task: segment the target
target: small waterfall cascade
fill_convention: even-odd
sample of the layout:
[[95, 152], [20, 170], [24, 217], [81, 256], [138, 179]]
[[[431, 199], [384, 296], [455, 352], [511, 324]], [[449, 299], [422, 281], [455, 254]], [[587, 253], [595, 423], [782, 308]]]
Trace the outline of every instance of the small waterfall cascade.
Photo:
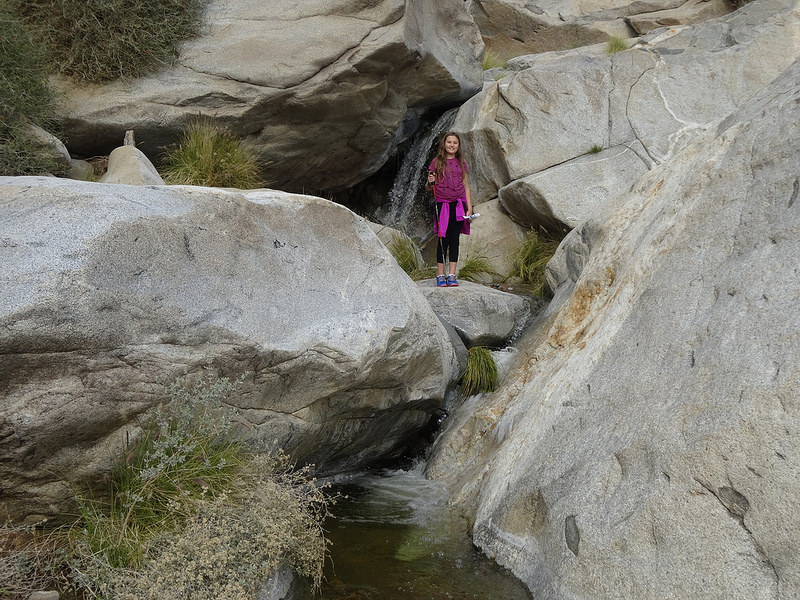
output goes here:
[[447, 111], [428, 129], [417, 134], [413, 139], [409, 149], [403, 159], [388, 197], [388, 202], [384, 210], [380, 211], [377, 215], [382, 224], [405, 231], [408, 235], [420, 241], [430, 236], [432, 229], [433, 213], [428, 209], [432, 202], [424, 190], [426, 180], [425, 173], [427, 165], [431, 159], [432, 147], [438, 140], [440, 135], [447, 131], [454, 121], [457, 108]]

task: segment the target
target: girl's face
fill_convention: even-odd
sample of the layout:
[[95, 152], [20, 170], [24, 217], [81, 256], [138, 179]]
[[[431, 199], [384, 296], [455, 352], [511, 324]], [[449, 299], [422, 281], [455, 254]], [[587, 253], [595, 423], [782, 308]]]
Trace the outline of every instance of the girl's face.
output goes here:
[[450, 136], [446, 137], [444, 145], [446, 153], [450, 157], [454, 157], [459, 149], [459, 139], [455, 136]]

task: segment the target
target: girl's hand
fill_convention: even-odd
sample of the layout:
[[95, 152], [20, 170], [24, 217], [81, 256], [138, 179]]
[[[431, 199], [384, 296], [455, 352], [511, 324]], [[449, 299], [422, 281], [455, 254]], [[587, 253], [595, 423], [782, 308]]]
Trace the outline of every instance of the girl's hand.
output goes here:
[[428, 174], [428, 183], [431, 184], [435, 183], [435, 173], [431, 171], [429, 171]]

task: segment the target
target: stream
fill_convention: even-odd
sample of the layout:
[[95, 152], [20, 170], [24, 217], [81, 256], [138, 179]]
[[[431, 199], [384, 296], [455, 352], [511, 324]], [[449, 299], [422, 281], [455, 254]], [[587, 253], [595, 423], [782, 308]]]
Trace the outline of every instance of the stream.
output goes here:
[[[330, 559], [326, 564], [325, 581], [318, 599], [335, 600], [531, 600], [531, 595], [519, 580], [487, 557], [471, 543], [468, 520], [447, 504], [449, 496], [444, 484], [424, 478], [425, 461], [419, 460], [407, 469], [385, 469], [337, 477], [332, 480], [333, 491], [343, 496], [331, 509], [332, 515], [324, 524], [328, 539], [332, 542]], [[443, 114], [430, 128], [417, 136], [406, 153], [379, 219], [382, 224], [397, 227], [419, 241], [432, 231], [430, 211], [431, 202], [424, 192], [424, 173], [438, 139], [451, 125], [455, 117], [455, 109]], [[503, 368], [508, 359], [503, 359], [505, 353], [495, 353], [499, 368]]]
[[507, 571], [482, 554], [470, 541], [467, 520], [447, 505], [448, 494], [441, 483], [424, 478], [424, 463], [420, 461], [408, 469], [382, 470], [336, 478], [332, 489], [348, 497], [338, 501], [325, 525], [331, 543], [331, 558], [327, 563], [321, 598], [327, 600], [529, 600], [531, 596], [523, 585]]

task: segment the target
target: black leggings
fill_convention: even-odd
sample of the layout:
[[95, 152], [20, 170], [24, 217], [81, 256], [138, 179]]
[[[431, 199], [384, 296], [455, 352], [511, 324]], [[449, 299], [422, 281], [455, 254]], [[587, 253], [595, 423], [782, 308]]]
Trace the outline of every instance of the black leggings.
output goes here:
[[450, 202], [448, 203], [437, 203], [437, 210], [442, 210], [443, 205], [447, 205], [450, 211], [447, 230], [445, 237], [438, 238], [437, 251], [437, 263], [445, 263], [445, 256], [449, 256], [449, 261], [453, 263], [458, 263], [460, 233], [463, 223], [456, 220], [456, 206], [457, 202]]

